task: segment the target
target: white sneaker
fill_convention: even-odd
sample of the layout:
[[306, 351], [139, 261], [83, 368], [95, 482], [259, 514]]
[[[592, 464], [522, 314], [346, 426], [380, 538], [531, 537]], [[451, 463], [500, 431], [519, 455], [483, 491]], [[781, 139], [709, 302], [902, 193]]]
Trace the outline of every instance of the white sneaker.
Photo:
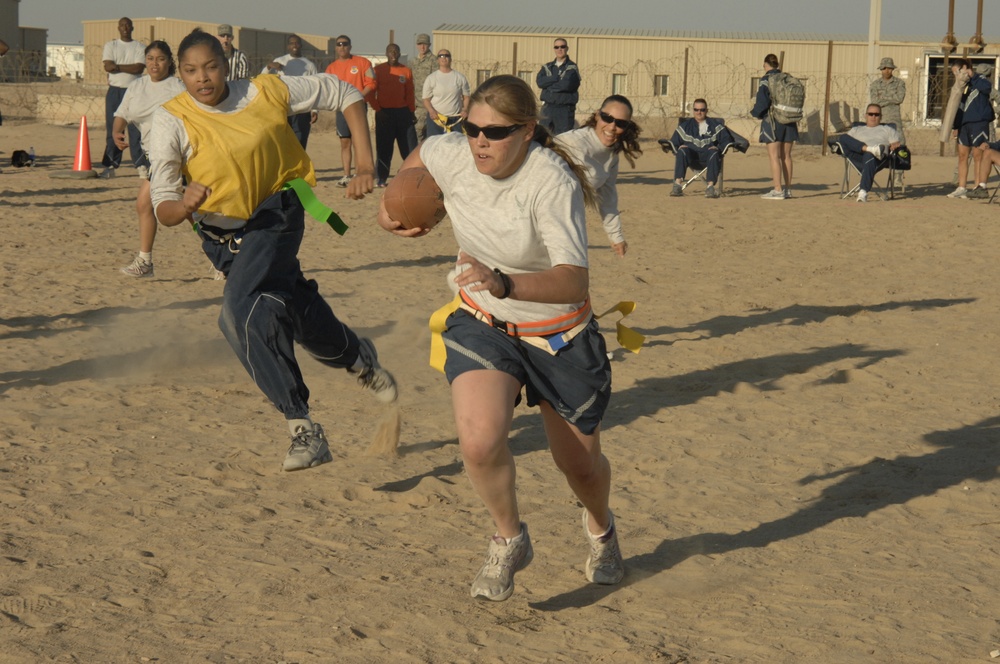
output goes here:
[[121, 273], [134, 277], [150, 277], [154, 276], [154, 270], [153, 263], [145, 261], [140, 257], [136, 257], [133, 262], [129, 265], [120, 269]]
[[864, 190], [859, 190], [857, 198], [857, 203], [866, 203], [868, 199], [868, 192]]
[[867, 147], [867, 151], [874, 156], [877, 160], [881, 160], [883, 155], [882, 152], [882, 145], [871, 145]]
[[533, 550], [526, 526], [522, 521], [521, 532], [508, 543], [502, 536], [494, 535], [491, 539], [486, 558], [471, 586], [470, 595], [474, 598], [481, 597], [491, 601], [505, 601], [514, 591], [514, 574], [524, 568], [533, 560]]
[[952, 192], [947, 195], [948, 198], [964, 199], [968, 198], [968, 190], [964, 187], [958, 187]]
[[149, 180], [150, 176], [150, 172], [148, 167], [144, 165], [141, 165], [136, 168], [138, 176], [143, 179]]
[[785, 200], [786, 196], [784, 190], [772, 190], [767, 193], [761, 196], [762, 199], [773, 200]]
[[589, 582], [604, 585], [614, 585], [620, 582], [624, 575], [624, 567], [622, 555], [619, 547], [613, 514], [611, 516], [608, 532], [602, 536], [596, 537], [590, 533], [588, 525], [588, 514], [585, 508], [583, 514], [583, 526], [590, 549], [588, 557], [585, 563], [585, 576]]
[[345, 175], [335, 183], [338, 187], [347, 187], [353, 177], [349, 175]]

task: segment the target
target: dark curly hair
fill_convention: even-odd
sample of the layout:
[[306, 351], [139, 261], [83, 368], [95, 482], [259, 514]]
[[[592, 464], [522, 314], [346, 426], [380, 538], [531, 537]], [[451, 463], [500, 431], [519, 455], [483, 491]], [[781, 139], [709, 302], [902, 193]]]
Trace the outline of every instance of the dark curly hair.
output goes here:
[[[630, 119], [629, 124], [611, 149], [615, 152], [624, 154], [630, 165], [634, 168], [636, 159], [643, 153], [639, 146], [638, 138], [642, 131], [640, 127], [632, 120], [633, 108], [631, 102], [624, 96], [615, 94], [608, 97], [601, 104], [600, 110], [604, 109], [609, 103], [618, 103], [628, 107]], [[594, 112], [582, 126], [596, 128], [598, 113]]]

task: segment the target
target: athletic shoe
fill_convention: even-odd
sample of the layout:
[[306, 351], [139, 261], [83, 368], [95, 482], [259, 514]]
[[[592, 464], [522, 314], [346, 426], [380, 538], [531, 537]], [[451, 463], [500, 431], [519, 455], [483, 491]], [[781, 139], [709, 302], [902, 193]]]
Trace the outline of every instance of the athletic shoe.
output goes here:
[[362, 387], [371, 391], [380, 402], [391, 403], [397, 399], [397, 387], [393, 376], [387, 371], [381, 367], [378, 361], [377, 351], [372, 341], [366, 338], [359, 338], [359, 356], [364, 366], [358, 376], [358, 382]]
[[129, 265], [120, 269], [120, 271], [124, 274], [135, 277], [152, 277], [154, 274], [154, 267], [152, 262], [148, 262], [140, 257], [136, 257], [133, 262]]
[[327, 440], [321, 425], [314, 423], [312, 431], [302, 425], [297, 428], [283, 463], [283, 471], [292, 471], [311, 468], [332, 461], [332, 455], [329, 449]]
[[706, 198], [719, 198], [720, 194], [713, 184], [706, 187], [705, 194]]
[[770, 200], [785, 200], [786, 198], [785, 191], [781, 190], [772, 190], [767, 193], [760, 196], [760, 198]]
[[384, 188], [387, 186], [387, 182], [381, 180], [377, 182], [375, 186], [378, 188]]
[[985, 187], [977, 186], [977, 187], [967, 192], [967, 198], [974, 199], [984, 199], [989, 197], [989, 193]]
[[671, 193], [670, 191], [670, 196], [675, 197], [683, 196], [683, 186], [679, 183], [674, 182], [672, 186]]
[[785, 200], [786, 199], [791, 199], [792, 197], [792, 193], [790, 189], [784, 189], [783, 191]]
[[857, 203], [866, 203], [868, 200], [868, 192], [864, 190], [859, 190], [857, 198]]
[[111, 179], [115, 177], [116, 173], [116, 169], [113, 167], [105, 167], [98, 175], [99, 178], [104, 179]]
[[150, 172], [148, 167], [144, 165], [137, 166], [137, 173], [139, 177], [148, 180], [150, 176]]
[[883, 150], [884, 146], [880, 145], [872, 145], [867, 147], [867, 151], [872, 155], [878, 160], [881, 160], [883, 156]]
[[494, 535], [491, 539], [484, 564], [473, 581], [470, 594], [474, 598], [482, 597], [491, 601], [502, 601], [508, 599], [514, 590], [514, 574], [527, 566], [533, 560], [533, 551], [526, 525], [522, 521], [520, 534], [512, 539], [509, 544], [502, 536]]
[[336, 185], [340, 187], [347, 187], [353, 177], [349, 175], [346, 175], [336, 181]]
[[948, 198], [964, 199], [968, 198], [968, 190], [964, 187], [958, 187], [952, 192], [947, 195]]
[[599, 537], [595, 537], [590, 531], [588, 525], [588, 512], [584, 508], [583, 515], [583, 526], [591, 550], [585, 564], [585, 573], [587, 580], [593, 583], [604, 585], [614, 585], [621, 581], [624, 575], [624, 567], [623, 560], [619, 547], [613, 513], [610, 517], [610, 524], [607, 533]]

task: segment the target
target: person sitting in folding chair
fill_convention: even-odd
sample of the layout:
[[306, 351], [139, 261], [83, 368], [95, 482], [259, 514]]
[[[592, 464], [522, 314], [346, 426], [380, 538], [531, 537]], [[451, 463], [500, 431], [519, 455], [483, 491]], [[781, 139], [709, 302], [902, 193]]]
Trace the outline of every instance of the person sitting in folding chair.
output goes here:
[[[720, 193], [716, 185], [720, 176], [722, 161], [725, 152], [734, 142], [734, 138], [721, 119], [707, 117], [708, 105], [705, 99], [699, 98], [693, 102], [692, 108], [694, 117], [683, 120], [678, 126], [669, 142], [675, 155], [675, 179], [670, 196], [682, 196], [685, 188], [697, 177], [704, 176], [707, 183], [705, 196], [709, 198], [718, 198]], [[701, 170], [689, 180], [685, 180], [688, 167]]]
[[865, 124], [852, 127], [848, 132], [837, 139], [843, 156], [851, 162], [860, 174], [860, 182], [858, 191], [857, 202], [863, 203], [867, 201], [869, 193], [872, 189], [876, 173], [891, 165], [891, 152], [900, 147], [901, 141], [898, 131], [890, 125], [881, 124], [882, 112], [879, 104], [869, 104], [866, 110]]

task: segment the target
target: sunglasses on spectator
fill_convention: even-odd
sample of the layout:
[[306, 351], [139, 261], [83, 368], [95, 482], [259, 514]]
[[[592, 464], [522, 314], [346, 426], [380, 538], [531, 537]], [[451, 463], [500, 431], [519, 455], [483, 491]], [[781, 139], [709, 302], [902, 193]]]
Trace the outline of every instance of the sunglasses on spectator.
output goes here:
[[868, 117], [869, 116], [876, 117], [881, 117], [882, 114], [880, 113], [867, 112]]
[[609, 124], [613, 123], [616, 127], [624, 130], [630, 127], [632, 123], [630, 120], [619, 119], [603, 111], [599, 111], [599, 115], [602, 121]]
[[336, 42], [336, 46], [340, 47], [349, 46], [352, 44], [350, 42], [340, 41], [341, 42]]
[[526, 125], [518, 124], [507, 126], [496, 126], [480, 127], [465, 120], [463, 124], [463, 130], [465, 134], [471, 138], [477, 138], [481, 133], [485, 136], [487, 140], [496, 141], [502, 140], [507, 138], [519, 129]]
[[568, 47], [568, 45], [555, 45], [553, 48], [556, 50], [566, 50]]
[[696, 112], [707, 112], [707, 107], [703, 107], [705, 108], [693, 108], [693, 111]]
[[453, 57], [449, 54], [441, 54], [437, 55], [437, 58], [449, 58]]

